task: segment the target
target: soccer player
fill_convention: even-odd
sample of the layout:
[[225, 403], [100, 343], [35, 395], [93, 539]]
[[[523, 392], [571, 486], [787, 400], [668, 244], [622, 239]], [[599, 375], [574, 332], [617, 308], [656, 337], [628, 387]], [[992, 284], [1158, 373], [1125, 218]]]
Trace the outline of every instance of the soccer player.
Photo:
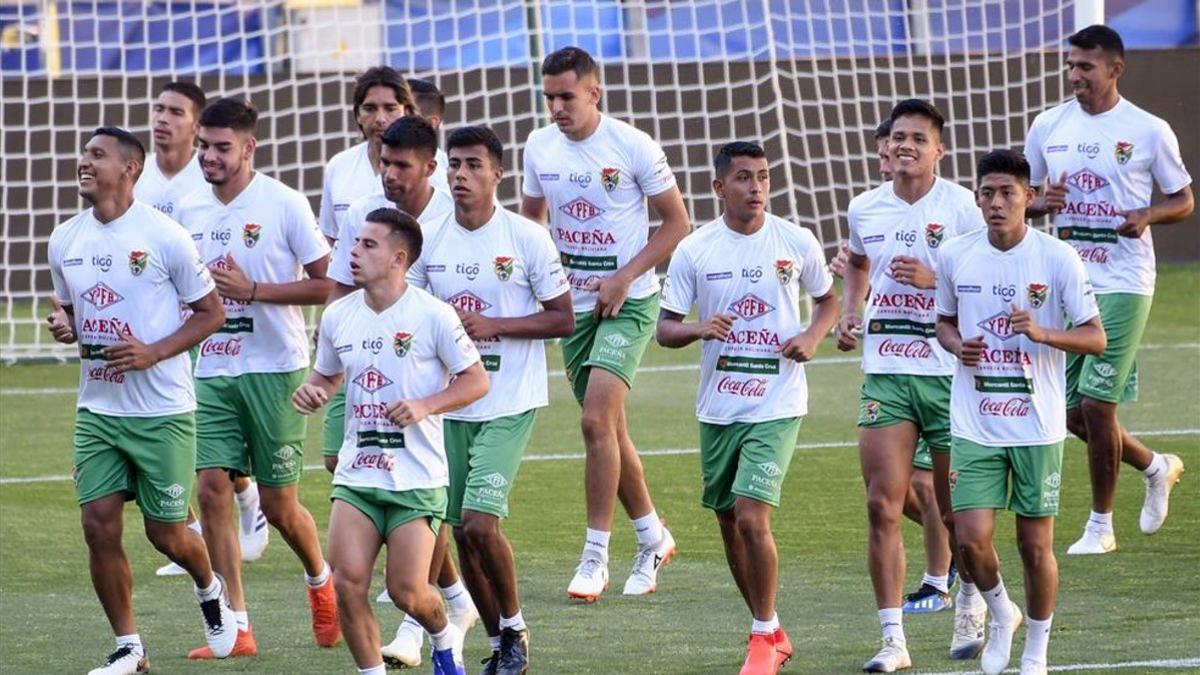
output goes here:
[[[736, 142], [725, 145], [716, 156], [713, 186], [724, 207], [722, 216], [685, 238], [670, 262], [656, 336], [662, 346], [677, 349], [702, 339], [701, 380], [695, 408], [700, 425], [702, 504], [716, 513], [730, 570], [753, 618], [742, 675], [774, 674], [791, 657], [792, 647], [775, 611], [779, 562], [771, 528], [772, 509], [777, 508], [803, 416], [807, 413], [808, 392], [803, 364], [813, 358], [819, 344], [837, 320], [837, 303], [821, 245], [810, 231], [765, 212], [770, 193], [770, 171], [764, 150], [755, 143]], [[800, 307], [802, 292], [814, 297], [815, 309], [808, 328], [802, 325]], [[698, 321], [683, 321], [694, 305], [698, 305]]]
[[[547, 55], [541, 66], [543, 91], [554, 125], [531, 131], [525, 148], [522, 214], [540, 223], [547, 219], [573, 292], [576, 331], [563, 342], [564, 361], [574, 395], [582, 408], [581, 426], [586, 449], [585, 482], [587, 529], [581, 560], [567, 591], [571, 597], [595, 601], [608, 585], [608, 547], [616, 498], [620, 499], [636, 530], [638, 549], [623, 592], [633, 596], [655, 591], [658, 570], [675, 553], [675, 540], [659, 519], [650, 497], [639, 456], [628, 432], [625, 404], [637, 366], [654, 329], [658, 308], [658, 284], [654, 266], [665, 261], [690, 228], [689, 217], [662, 148], [644, 132], [600, 112], [600, 67], [585, 50], [569, 46]], [[648, 238], [647, 200], [662, 219], [661, 227]]]
[[[152, 206], [172, 218], [183, 197], [195, 190], [209, 189], [195, 152], [199, 116], [206, 103], [206, 94], [192, 82], [175, 81], [164, 85], [153, 105], [152, 122], [155, 152], [146, 158], [146, 166], [133, 189], [135, 198]], [[238, 477], [234, 484], [239, 510], [239, 537], [244, 561], [253, 561], [261, 557], [269, 541], [269, 529], [260, 508], [257, 486], [246, 477]], [[169, 563], [155, 571], [158, 576], [184, 575], [186, 570], [174, 563]], [[186, 525], [198, 534], [202, 532], [200, 524], [189, 504]]]
[[[407, 82], [412, 93], [416, 108], [420, 115], [428, 121], [436, 133], [440, 133], [441, 127], [444, 120], [446, 105], [445, 96], [437, 86], [428, 80], [413, 78], [409, 78]], [[438, 147], [435, 158], [437, 163], [436, 169], [430, 177], [430, 183], [436, 188], [448, 193], [450, 189], [447, 177], [448, 165], [448, 156], [442, 148]]]
[[482, 617], [493, 649], [484, 674], [519, 675], [528, 667], [528, 633], [520, 605], [515, 562], [510, 543], [500, 530], [500, 521], [509, 514], [508, 500], [538, 409], [549, 404], [544, 339], [568, 336], [574, 328], [570, 289], [552, 239], [543, 226], [495, 205], [495, 191], [503, 175], [503, 145], [489, 127], [475, 126], [458, 128], [448, 137], [449, 179], [455, 204], [454, 214], [425, 241], [422, 255], [410, 269], [408, 280], [455, 307], [470, 337], [475, 341], [491, 383], [488, 396], [445, 417], [445, 438], [450, 477], [449, 504], [445, 521], [453, 526], [464, 577]]
[[399, 72], [389, 66], [377, 66], [366, 70], [356, 78], [353, 94], [353, 113], [356, 123], [364, 137], [365, 141], [336, 154], [327, 164], [324, 172], [320, 214], [320, 229], [331, 244], [337, 241], [350, 205], [358, 198], [379, 191], [381, 169], [380, 160], [382, 135], [393, 121], [415, 111], [412, 95], [404, 78]]
[[[1067, 364], [1067, 427], [1088, 445], [1093, 508], [1080, 539], [1068, 547], [1068, 554], [1104, 554], [1116, 549], [1112, 515], [1120, 461], [1141, 471], [1145, 482], [1145, 498], [1139, 522], [1143, 534], [1155, 534], [1167, 517], [1169, 494], [1185, 468], [1177, 455], [1155, 453], [1124, 429], [1117, 418], [1118, 404], [1136, 400], [1138, 389], [1136, 354], [1151, 308], [1155, 283], [1155, 255], [1149, 227], [1184, 221], [1195, 209], [1190, 177], [1181, 160], [1178, 140], [1166, 122], [1121, 97], [1116, 85], [1125, 68], [1122, 37], [1107, 26], [1093, 25], [1069, 37], [1067, 73], [1075, 99], [1038, 115], [1028, 133], [1024, 149], [1032, 170], [1032, 184], [1043, 189], [1030, 209], [1032, 215], [1053, 214], [1057, 237], [1073, 245], [1081, 257], [1096, 293], [1109, 346], [1103, 355], [1070, 354]], [[1151, 205], [1153, 183], [1167, 196], [1162, 203]]]
[[[132, 570], [122, 546], [124, 502], [135, 498], [143, 515], [146, 536], [158, 551], [183, 567], [194, 580], [209, 648], [217, 657], [227, 657], [235, 644], [236, 623], [222, 579], [214, 572], [202, 539], [184, 525], [194, 481], [195, 447], [195, 398], [187, 350], [220, 327], [224, 316], [213, 282], [186, 231], [168, 217], [134, 199], [134, 186], [145, 162], [145, 148], [131, 133], [113, 126], [95, 129], [77, 164], [79, 194], [92, 207], [54, 228], [48, 250], [56, 309], [48, 318], [50, 334], [60, 343], [79, 343], [81, 372], [74, 432], [75, 483], [93, 585], [116, 638], [116, 648], [91, 675], [130, 675], [149, 671], [148, 655], [138, 632], [132, 608]], [[178, 307], [185, 302], [193, 312], [184, 320]]]
[[[889, 152], [893, 180], [856, 197], [849, 206], [850, 256], [845, 275], [845, 294], [838, 329], [839, 348], [847, 351], [856, 348], [862, 335], [864, 380], [860, 399], [859, 432], [860, 463], [867, 492], [868, 530], [868, 561], [883, 638], [882, 650], [863, 667], [870, 672], [891, 672], [911, 666], [902, 623], [902, 587], [906, 572], [900, 521], [909, 487], [916, 444], [922, 438], [933, 452], [935, 491], [948, 501], [949, 403], [953, 358], [936, 343], [934, 332], [933, 290], [937, 281], [932, 269], [942, 242], [962, 233], [983, 227], [983, 223], [970, 191], [935, 175], [936, 164], [945, 153], [941, 139], [944, 117], [928, 102], [909, 98], [892, 108]], [[974, 658], [983, 644], [984, 604], [965, 577], [959, 591], [950, 658]], [[859, 312], [870, 288], [865, 319]], [[940, 502], [942, 516], [950, 514], [949, 503]]]
[[1020, 674], [1035, 675], [1047, 673], [1047, 647], [1058, 587], [1058, 571], [1053, 549], [1054, 518], [1059, 509], [1063, 442], [1067, 432], [1064, 388], [1065, 352], [1101, 355], [1106, 342], [1097, 304], [1080, 258], [1066, 244], [1025, 224], [1026, 208], [1035, 195], [1029, 186], [1030, 166], [1018, 152], [1000, 150], [985, 154], [977, 166], [978, 203], [987, 221], [986, 230], [972, 232], [947, 242], [939, 257], [939, 282], [936, 289], [937, 337], [943, 347], [958, 358], [952, 385], [952, 495], [957, 542], [963, 564], [978, 586], [993, 617], [980, 663], [987, 675], [1001, 673], [1008, 665], [1014, 633], [1023, 617], [1006, 593], [992, 541], [997, 509], [1010, 509], [1016, 514], [1016, 538], [1024, 568], [1027, 630]]
[[447, 460], [443, 444], [442, 413], [468, 405], [488, 393], [488, 377], [477, 350], [451, 307], [404, 281], [410, 263], [421, 256], [421, 228], [411, 216], [386, 207], [369, 213], [351, 253], [354, 279], [362, 288], [328, 306], [322, 318], [315, 371], [293, 394], [293, 405], [304, 414], [312, 413], [328, 400], [345, 374], [348, 384], [345, 441], [335, 470], [329, 533], [329, 548], [348, 645], [361, 675], [384, 675], [378, 627], [368, 597], [373, 566], [381, 545], [387, 543], [386, 579], [391, 599], [432, 635], [434, 674], [463, 675], [460, 630], [446, 618], [441, 599], [427, 581], [440, 522], [446, 511]]
[[[219, 332], [203, 342], [195, 372], [197, 400], [197, 467], [204, 537], [216, 569], [225, 577], [239, 626], [234, 657], [257, 654], [241, 580], [239, 541], [231, 525], [234, 475], [254, 475], [259, 485], [262, 511], [300, 559], [305, 571], [314, 636], [319, 647], [332, 647], [340, 639], [334, 591], [313, 518], [297, 498], [307, 421], [289, 406], [290, 393], [304, 380], [309, 360], [309, 344], [300, 305], [323, 303], [332, 285], [325, 277], [330, 252], [305, 196], [252, 168], [257, 111], [248, 101], [231, 97], [212, 102], [200, 115], [199, 158], [210, 188], [188, 195], [179, 209], [179, 219], [190, 232], [200, 235], [200, 253], [214, 278], [228, 317]], [[202, 647], [189, 653], [189, 659], [212, 658], [211, 652]]]

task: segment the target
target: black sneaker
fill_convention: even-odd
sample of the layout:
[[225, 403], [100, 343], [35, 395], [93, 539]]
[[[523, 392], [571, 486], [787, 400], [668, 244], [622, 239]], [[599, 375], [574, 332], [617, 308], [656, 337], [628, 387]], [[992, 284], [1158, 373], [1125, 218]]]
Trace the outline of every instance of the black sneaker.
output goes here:
[[493, 651], [490, 656], [482, 660], [481, 663], [485, 668], [481, 671], [481, 675], [496, 675], [500, 659], [500, 651]]
[[141, 675], [149, 672], [149, 662], [145, 651], [139, 654], [129, 645], [121, 645], [108, 656], [103, 666], [90, 670], [89, 675]]
[[497, 675], [522, 675], [527, 672], [529, 661], [529, 629], [518, 631], [511, 628], [506, 628], [501, 631], [501, 644], [499, 652], [500, 656], [498, 666], [496, 671]]
[[915, 592], [907, 595], [902, 609], [905, 614], [921, 614], [939, 612], [953, 607], [953, 601], [950, 595], [939, 590], [928, 584], [924, 584]]

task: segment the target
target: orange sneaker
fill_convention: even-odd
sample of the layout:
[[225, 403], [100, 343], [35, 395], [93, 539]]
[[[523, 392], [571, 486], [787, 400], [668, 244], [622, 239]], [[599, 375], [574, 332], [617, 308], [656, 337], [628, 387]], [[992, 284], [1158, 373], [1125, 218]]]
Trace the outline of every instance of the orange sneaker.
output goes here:
[[752, 633], [749, 639], [746, 659], [738, 675], [775, 675], [778, 671], [776, 646], [773, 634], [769, 635]]
[[[254, 656], [258, 656], [258, 650], [251, 626], [245, 630], [238, 629], [234, 646], [228, 658]], [[211, 660], [215, 658], [210, 647], [206, 645], [192, 650], [188, 652], [187, 658], [193, 660]]]
[[775, 643], [776, 657], [776, 662], [777, 668], [781, 668], [791, 660], [793, 653], [793, 649], [788, 636], [782, 627], [779, 627], [772, 636]]
[[338, 614], [336, 595], [331, 574], [326, 583], [317, 588], [307, 587], [310, 608], [312, 615], [312, 627], [315, 640], [318, 646], [328, 648], [336, 646], [341, 641], [341, 632]]

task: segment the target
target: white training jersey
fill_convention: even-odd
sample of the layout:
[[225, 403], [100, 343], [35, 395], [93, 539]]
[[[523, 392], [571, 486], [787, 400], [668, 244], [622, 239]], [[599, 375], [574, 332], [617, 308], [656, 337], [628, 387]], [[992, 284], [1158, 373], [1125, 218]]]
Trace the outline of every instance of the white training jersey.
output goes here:
[[945, 179], [937, 178], [929, 191], [912, 205], [895, 195], [893, 183], [888, 182], [855, 197], [848, 208], [850, 251], [870, 258], [870, 293], [864, 315], [862, 346], [862, 371], [869, 374], [897, 374], [947, 376], [953, 374], [954, 358], [941, 347], [935, 336], [934, 290], [921, 289], [897, 281], [891, 276], [890, 265], [895, 256], [911, 256], [929, 268], [935, 269], [939, 249], [951, 238], [986, 226], [971, 191]]
[[[319, 230], [307, 198], [275, 179], [256, 171], [247, 187], [228, 204], [223, 204], [210, 189], [190, 194], [181, 206], [179, 219], [196, 240], [203, 260], [210, 268], [229, 268], [225, 258], [230, 255], [250, 280], [262, 283], [288, 283], [304, 279], [303, 266], [319, 260], [329, 254], [329, 246]], [[195, 372], [196, 377], [235, 376], [250, 373], [292, 372], [309, 366], [310, 350], [302, 308], [295, 305], [243, 301], [223, 298], [226, 315], [225, 325], [202, 343]]]
[[321, 232], [330, 240], [339, 241], [339, 234], [344, 225], [349, 208], [354, 201], [364, 196], [383, 192], [380, 175], [371, 164], [368, 151], [369, 143], [364, 141], [336, 154], [327, 164], [324, 172], [319, 221]]
[[[355, 286], [350, 267], [350, 255], [359, 231], [370, 213], [379, 208], [400, 208], [384, 195], [383, 191], [361, 197], [352, 204], [340, 230], [327, 275], [335, 281], [347, 286]], [[423, 239], [431, 237], [434, 229], [453, 217], [454, 203], [449, 194], [435, 188], [431, 198], [421, 213], [414, 215], [421, 227]]]
[[155, 343], [177, 331], [183, 322], [179, 304], [195, 302], [216, 288], [206, 267], [202, 264], [188, 232], [164, 214], [137, 200], [128, 211], [110, 223], [100, 223], [89, 209], [57, 226], [50, 237], [48, 254], [55, 297], [63, 306], [72, 305], [81, 361], [81, 373], [77, 407], [102, 415], [137, 417], [164, 416], [192, 411], [196, 408], [190, 359], [186, 351], [146, 369], [119, 373], [108, 367], [101, 351], [130, 336], [145, 344]]
[[802, 292], [817, 298], [829, 293], [833, 283], [821, 245], [809, 230], [768, 213], [762, 229], [749, 236], [732, 231], [720, 217], [687, 236], [679, 245], [670, 262], [661, 308], [687, 317], [695, 303], [702, 321], [717, 313], [735, 314], [732, 330], [724, 341], [707, 340], [701, 344], [701, 376], [696, 407], [698, 420], [708, 423], [760, 422], [806, 415], [808, 395], [804, 365], [779, 355], [783, 343], [805, 330], [800, 315]]
[[1005, 252], [991, 246], [986, 231], [978, 231], [948, 242], [941, 252], [936, 312], [944, 316], [957, 316], [959, 330], [964, 339], [982, 335], [987, 345], [979, 365], [973, 368], [957, 363], [952, 386], [950, 418], [952, 435], [986, 446], [1042, 445], [1060, 442], [1066, 437], [1065, 352], [1012, 332], [1010, 317], [1012, 304], [1031, 313], [1039, 326], [1055, 330], [1082, 324], [1100, 313], [1082, 262], [1068, 245], [1030, 227], [1020, 244]]
[[[472, 231], [459, 225], [452, 214], [425, 243], [420, 257], [409, 270], [409, 283], [427, 289], [435, 296], [460, 310], [490, 317], [524, 317], [540, 311], [539, 303], [561, 296], [570, 290], [554, 244], [544, 226], [497, 206], [491, 219], [479, 229]], [[475, 342], [491, 384], [487, 396], [466, 407], [446, 414], [447, 420], [484, 421], [520, 413], [548, 405], [546, 356], [543, 339], [498, 337], [491, 340]]]
[[1174, 194], [1192, 183], [1182, 160], [1178, 141], [1168, 123], [1122, 98], [1114, 108], [1095, 116], [1088, 113], [1074, 100], [1037, 115], [1026, 137], [1025, 154], [1031, 166], [1031, 184], [1037, 186], [1065, 175], [1068, 191], [1065, 207], [1053, 218], [1058, 237], [1073, 245], [1083, 260], [1096, 294], [1125, 293], [1153, 295], [1156, 276], [1154, 247], [1150, 227], [1138, 238], [1122, 237], [1115, 230], [1125, 219], [1119, 212], [1150, 206], [1154, 182], [1164, 194]]
[[156, 155], [152, 154], [146, 157], [142, 173], [134, 187], [134, 198], [148, 204], [170, 217], [177, 219], [176, 213], [183, 198], [190, 193], [202, 189], [209, 189], [209, 185], [205, 179], [198, 157], [194, 153], [192, 159], [177, 173], [169, 178], [164, 175], [158, 165]]
[[[676, 181], [662, 149], [649, 135], [624, 122], [602, 114], [599, 125], [589, 137], [581, 141], [572, 141], [553, 125], [534, 130], [528, 137], [524, 153], [523, 193], [527, 196], [546, 199], [551, 232], [572, 288], [575, 312], [589, 311], [594, 308], [597, 294], [586, 289], [594, 280], [611, 276], [644, 248], [648, 240], [649, 218], [645, 199], [675, 188]], [[629, 298], [637, 299], [652, 296], [659, 288], [654, 270], [649, 270], [630, 285]]]
[[439, 190], [448, 194], [450, 194], [447, 171], [449, 167], [448, 158], [446, 151], [439, 147], [436, 151], [435, 156], [437, 167], [434, 172], [429, 178], [429, 183]]
[[449, 484], [441, 415], [430, 415], [413, 425], [401, 428], [387, 419], [386, 408], [397, 401], [426, 398], [446, 388], [452, 374], [460, 373], [481, 359], [452, 308], [419, 288], [409, 285], [399, 300], [379, 314], [365, 304], [365, 292], [360, 289], [328, 305], [321, 320], [315, 370], [325, 376], [345, 375], [345, 415], [344, 436], [333, 481], [335, 485], [401, 491], [442, 487]]

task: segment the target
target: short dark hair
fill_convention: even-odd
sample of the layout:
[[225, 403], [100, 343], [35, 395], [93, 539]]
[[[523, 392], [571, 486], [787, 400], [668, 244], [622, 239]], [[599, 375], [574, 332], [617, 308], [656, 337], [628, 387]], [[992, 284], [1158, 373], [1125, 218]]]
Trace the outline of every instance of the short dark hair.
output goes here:
[[877, 140], [890, 137], [892, 125], [892, 118], [886, 118], [878, 124], [874, 132], [874, 138]]
[[1030, 184], [1031, 170], [1029, 163], [1021, 152], [1007, 149], [999, 149], [988, 152], [979, 159], [976, 170], [976, 180], [981, 182], [985, 175], [996, 173], [1012, 175], [1025, 185]]
[[198, 117], [207, 105], [207, 97], [204, 91], [197, 85], [191, 82], [185, 81], [172, 81], [163, 86], [160, 93], [168, 92], [172, 92], [180, 94], [189, 99], [194, 107], [194, 115]]
[[945, 123], [945, 118], [937, 108], [927, 101], [920, 99], [911, 98], [899, 102], [892, 110], [887, 120], [892, 124], [901, 117], [913, 115], [924, 117], [931, 121], [938, 134], [942, 134]]
[[735, 157], [766, 158], [766, 153], [762, 146], [754, 142], [740, 141], [736, 141], [724, 144], [714, 158], [714, 172], [718, 178], [725, 174]]
[[409, 265], [413, 263], [419, 258], [423, 243], [421, 228], [417, 220], [408, 213], [392, 207], [382, 207], [374, 210], [367, 214], [365, 221], [385, 225], [388, 229], [390, 235], [403, 241], [406, 250], [409, 254]]
[[546, 56], [541, 65], [541, 75], [546, 76], [558, 75], [572, 70], [580, 80], [591, 74], [599, 79], [600, 71], [599, 66], [592, 56], [586, 51], [578, 47], [568, 46], [555, 51]]
[[455, 148], [477, 146], [484, 146], [496, 166], [502, 166], [504, 149], [502, 143], [495, 133], [488, 127], [483, 125], [459, 127], [449, 135], [447, 142], [447, 152]]
[[241, 97], [225, 97], [217, 100], [205, 107], [199, 116], [199, 124], [203, 127], [229, 128], [235, 131], [255, 134], [258, 115], [258, 111], [250, 101]]
[[427, 80], [416, 78], [408, 78], [407, 83], [417, 108], [422, 116], [444, 116], [446, 105], [445, 97], [439, 88], [433, 83]]
[[137, 137], [127, 130], [116, 126], [102, 126], [95, 129], [89, 139], [99, 136], [107, 136], [115, 139], [122, 152], [123, 158], [127, 160], [134, 159], [142, 166], [144, 166], [146, 153], [145, 147]]
[[408, 149], [415, 150], [432, 158], [436, 154], [438, 147], [438, 140], [437, 133], [426, 119], [413, 115], [398, 118], [391, 123], [381, 138], [383, 145], [395, 149]]
[[1072, 46], [1086, 50], [1099, 48], [1106, 53], [1124, 58], [1124, 46], [1123, 41], [1119, 33], [1107, 26], [1096, 24], [1084, 28], [1068, 37], [1068, 43]]
[[394, 92], [397, 103], [405, 107], [407, 113], [415, 108], [412, 94], [406, 81], [400, 72], [388, 66], [377, 66], [368, 69], [356, 78], [353, 94], [353, 112], [356, 118], [360, 107], [365, 100], [369, 90], [375, 87], [390, 87]]

